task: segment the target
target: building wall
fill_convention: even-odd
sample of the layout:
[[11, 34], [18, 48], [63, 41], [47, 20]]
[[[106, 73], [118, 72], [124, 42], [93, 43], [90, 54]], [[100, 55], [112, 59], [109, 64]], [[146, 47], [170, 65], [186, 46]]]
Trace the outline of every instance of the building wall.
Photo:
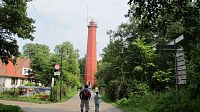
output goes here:
[[0, 86], [2, 87], [4, 83], [5, 79], [5, 77], [0, 77]]
[[[12, 78], [10, 77], [0, 77], [0, 84], [2, 84], [2, 87], [5, 82], [5, 86], [3, 87], [8, 88], [14, 88], [15, 87], [16, 88], [22, 85], [19, 84], [21, 84], [21, 80], [24, 80], [20, 78], [14, 79], [16, 80], [15, 84], [17, 81], [17, 84], [15, 85], [11, 85], [11, 82]], [[24, 84], [28, 82], [26, 81], [24, 81]]]
[[5, 87], [8, 88], [12, 88], [11, 82], [11, 78], [10, 77], [6, 77], [5, 82]]
[[[1, 85], [4, 86], [5, 88], [9, 88], [18, 87], [22, 84], [21, 83], [22, 80], [27, 78], [26, 76], [28, 72], [27, 72], [30, 68], [30, 60], [25, 58], [21, 59], [17, 59], [17, 61], [16, 65], [12, 65], [14, 64], [10, 61], [6, 66], [0, 59], [0, 87]], [[11, 85], [12, 79], [15, 78], [15, 84]], [[11, 78], [12, 77], [14, 78]]]

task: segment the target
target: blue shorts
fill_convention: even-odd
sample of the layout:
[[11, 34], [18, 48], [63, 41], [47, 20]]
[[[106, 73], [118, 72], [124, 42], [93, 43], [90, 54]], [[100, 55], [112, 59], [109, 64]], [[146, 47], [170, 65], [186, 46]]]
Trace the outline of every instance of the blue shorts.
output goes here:
[[99, 103], [95, 103], [95, 110], [99, 110]]

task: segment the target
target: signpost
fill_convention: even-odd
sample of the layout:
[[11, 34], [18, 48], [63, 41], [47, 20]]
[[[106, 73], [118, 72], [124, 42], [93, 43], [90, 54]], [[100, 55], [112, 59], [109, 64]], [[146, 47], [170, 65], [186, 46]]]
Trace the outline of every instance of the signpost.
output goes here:
[[54, 87], [54, 78], [52, 76], [52, 80], [51, 87]]
[[[56, 78], [57, 76], [60, 76], [60, 71], [59, 71], [60, 70], [60, 64], [54, 64], [53, 67], [54, 68], [54, 77], [52, 77], [52, 83], [51, 83], [51, 98], [53, 94], [52, 95], [53, 87], [54, 87], [54, 82], [57, 82], [58, 79]], [[56, 100], [57, 100], [57, 87], [56, 87]], [[55, 76], [55, 79], [54, 79]], [[55, 81], [54, 81], [55, 80]]]
[[59, 70], [60, 69], [60, 65], [59, 64], [55, 64], [54, 67], [55, 70]]
[[185, 58], [184, 51], [183, 47], [177, 49], [177, 45], [175, 44], [177, 44], [183, 40], [184, 40], [184, 36], [182, 35], [172, 41], [165, 45], [158, 45], [157, 44], [156, 49], [160, 50], [158, 49], [163, 50], [174, 50], [175, 52], [175, 73], [176, 83], [177, 99], [178, 101], [178, 85], [182, 85], [187, 83], [187, 82], [186, 78], [187, 80], [186, 68], [185, 61], [186, 63]]
[[59, 70], [58, 72], [54, 72], [55, 77], [56, 76], [59, 76], [60, 74]]
[[181, 84], [186, 84], [187, 83], [186, 79], [187, 77], [186, 72], [185, 57], [184, 53], [183, 48], [179, 48], [181, 49], [177, 49], [176, 57], [177, 65], [176, 64], [177, 70], [177, 78], [179, 86]]

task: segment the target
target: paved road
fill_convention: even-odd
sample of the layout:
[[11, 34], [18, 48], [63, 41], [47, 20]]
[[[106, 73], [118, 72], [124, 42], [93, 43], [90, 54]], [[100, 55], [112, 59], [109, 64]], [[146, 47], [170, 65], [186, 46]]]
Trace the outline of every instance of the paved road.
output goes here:
[[[80, 101], [78, 95], [78, 94], [66, 102], [57, 103], [47, 104], [43, 104], [29, 103], [25, 102], [11, 101], [0, 100], [0, 103], [6, 104], [17, 105], [21, 106], [24, 112], [80, 112]], [[122, 111], [116, 108], [111, 105], [104, 102], [102, 102], [100, 106], [100, 111], [103, 112], [122, 112]], [[94, 104], [93, 97], [91, 98], [90, 105], [90, 111], [88, 112], [94, 112]], [[95, 96], [94, 95], [94, 93], [92, 93], [92, 96]]]

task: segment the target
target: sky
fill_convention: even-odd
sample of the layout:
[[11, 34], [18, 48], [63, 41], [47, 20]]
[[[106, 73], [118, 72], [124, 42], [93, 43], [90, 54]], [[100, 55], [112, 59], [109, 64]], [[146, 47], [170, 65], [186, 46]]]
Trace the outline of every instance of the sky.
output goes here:
[[80, 57], [84, 57], [86, 53], [87, 45], [87, 38], [88, 32], [87, 24], [88, 26], [88, 21], [93, 20], [97, 23], [98, 28], [97, 29], [97, 60], [101, 59], [100, 54], [102, 53], [102, 49], [106, 47], [109, 41], [109, 36], [106, 35], [106, 32], [110, 30], [116, 30], [118, 26], [122, 23], [127, 21], [129, 19], [124, 17], [125, 14], [127, 14], [129, 6], [127, 4], [128, 0], [34, 0], [28, 3], [28, 7], [27, 12], [29, 17], [33, 18], [35, 20], [36, 32], [33, 34], [35, 38], [33, 41], [18, 39], [18, 42], [20, 47], [20, 51], [22, 51], [22, 47], [27, 43], [38, 43], [48, 45], [52, 53], [56, 45], [61, 44], [66, 41], [71, 42], [74, 46], [74, 48], [79, 50]]

